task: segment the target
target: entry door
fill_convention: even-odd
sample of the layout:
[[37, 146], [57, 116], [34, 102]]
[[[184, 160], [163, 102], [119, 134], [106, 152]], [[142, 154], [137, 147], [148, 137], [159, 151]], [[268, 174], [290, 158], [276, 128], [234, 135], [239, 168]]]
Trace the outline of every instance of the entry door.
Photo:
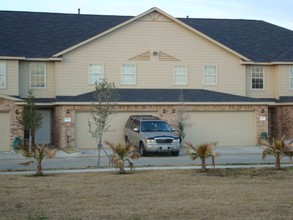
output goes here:
[[41, 127], [36, 131], [36, 136], [35, 138], [36, 144], [50, 144], [51, 142], [51, 114], [50, 110], [40, 110], [38, 111], [42, 114], [43, 118]]

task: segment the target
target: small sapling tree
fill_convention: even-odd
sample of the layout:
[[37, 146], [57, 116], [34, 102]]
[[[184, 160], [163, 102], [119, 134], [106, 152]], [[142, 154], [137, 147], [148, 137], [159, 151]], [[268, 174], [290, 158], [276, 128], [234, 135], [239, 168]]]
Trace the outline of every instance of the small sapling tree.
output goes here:
[[140, 155], [137, 151], [136, 147], [133, 145], [129, 143], [124, 144], [124, 145], [119, 143], [116, 145], [110, 142], [106, 141], [105, 142], [111, 149], [113, 153], [111, 155], [111, 161], [118, 169], [119, 167], [119, 172], [120, 174], [124, 174], [126, 173], [125, 168], [125, 162], [127, 161], [131, 170], [134, 168], [134, 163], [131, 161], [140, 157]]
[[43, 176], [42, 163], [45, 158], [51, 159], [52, 157], [56, 155], [57, 148], [50, 149], [45, 145], [37, 145], [29, 147], [24, 147], [23, 145], [19, 145], [18, 147], [19, 149], [18, 153], [19, 152], [25, 157], [34, 159], [32, 160], [27, 162], [21, 163], [20, 164], [25, 166], [35, 162], [37, 165], [36, 170], [37, 168], [36, 175], [37, 176]]
[[38, 111], [34, 101], [34, 98], [32, 90], [29, 90], [28, 92], [28, 96], [26, 100], [26, 105], [25, 105], [20, 117], [17, 118], [18, 122], [18, 123], [22, 125], [24, 130], [28, 131], [29, 135], [29, 146], [34, 146], [36, 145], [35, 140], [35, 134], [37, 129], [41, 127], [42, 121], [43, 118], [41, 113]]
[[293, 150], [292, 141], [288, 143], [285, 143], [285, 137], [280, 137], [282, 138], [278, 139], [273, 138], [271, 142], [268, 140], [264, 139], [260, 139], [260, 143], [259, 144], [263, 149], [262, 157], [263, 159], [267, 157], [268, 155], [272, 155], [275, 159], [275, 168], [278, 170], [282, 169], [281, 168], [281, 159], [286, 156], [290, 157], [292, 159], [293, 154]]
[[191, 124], [189, 121], [189, 120], [188, 116], [186, 112], [186, 108], [184, 104], [184, 97], [182, 91], [181, 92], [179, 96], [179, 100], [181, 103], [181, 105], [178, 110], [177, 119], [176, 125], [180, 139], [181, 147], [183, 142], [184, 144], [184, 139], [186, 135], [186, 128], [192, 125]]
[[97, 166], [100, 167], [101, 153], [102, 148], [106, 154], [106, 152], [102, 145], [103, 141], [103, 136], [104, 132], [108, 131], [109, 127], [109, 119], [110, 115], [114, 113], [115, 102], [116, 102], [118, 98], [118, 94], [115, 87], [114, 83], [107, 82], [106, 78], [100, 81], [95, 83], [95, 89], [93, 93], [94, 98], [95, 102], [93, 104], [93, 109], [91, 113], [91, 120], [88, 121], [89, 131], [92, 136], [96, 140], [97, 144], [98, 154], [98, 161]]
[[215, 166], [215, 162], [214, 159], [217, 155], [217, 153], [213, 151], [214, 148], [217, 144], [217, 142], [211, 142], [213, 143], [208, 143], [197, 145], [199, 146], [194, 146], [194, 145], [190, 143], [186, 143], [187, 146], [191, 148], [188, 152], [186, 153], [190, 155], [192, 160], [194, 160], [198, 158], [200, 158], [201, 162], [201, 170], [202, 172], [206, 172], [207, 171], [206, 164], [206, 160], [211, 157], [213, 166]]

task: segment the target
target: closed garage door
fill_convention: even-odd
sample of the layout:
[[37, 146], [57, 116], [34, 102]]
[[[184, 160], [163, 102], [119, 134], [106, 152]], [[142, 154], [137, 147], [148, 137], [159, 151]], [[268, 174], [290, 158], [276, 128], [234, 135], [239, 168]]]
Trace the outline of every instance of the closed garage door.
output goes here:
[[190, 117], [190, 126], [186, 128], [186, 134], [185, 141], [187, 141], [197, 145], [198, 144], [216, 141], [218, 142], [218, 146], [251, 146], [256, 144], [256, 133], [255, 112], [194, 112], [192, 113], [188, 113]]
[[9, 123], [9, 113], [0, 113], [0, 151], [8, 151], [10, 150], [9, 137], [10, 124]]
[[[76, 142], [76, 146], [79, 148], [83, 148], [87, 149], [93, 148], [97, 148], [96, 140], [93, 138], [89, 132], [88, 120], [92, 118], [89, 112], [76, 112], [75, 116], [75, 120]], [[157, 113], [155, 112], [149, 112], [145, 113], [137, 112], [120, 112], [110, 116], [111, 117], [110, 126], [108, 130], [108, 131], [103, 134], [103, 140], [106, 140], [116, 144], [120, 142], [120, 143], [124, 143], [123, 134], [124, 126], [127, 120], [130, 115], [141, 114], [147, 115], [145, 114], [157, 115]]]

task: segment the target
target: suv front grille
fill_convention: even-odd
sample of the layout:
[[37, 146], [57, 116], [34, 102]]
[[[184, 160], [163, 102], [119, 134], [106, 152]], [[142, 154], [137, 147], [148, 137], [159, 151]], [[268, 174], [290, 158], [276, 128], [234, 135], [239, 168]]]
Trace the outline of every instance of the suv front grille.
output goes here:
[[173, 142], [173, 138], [159, 137], [161, 138], [155, 138], [156, 143], [172, 143]]

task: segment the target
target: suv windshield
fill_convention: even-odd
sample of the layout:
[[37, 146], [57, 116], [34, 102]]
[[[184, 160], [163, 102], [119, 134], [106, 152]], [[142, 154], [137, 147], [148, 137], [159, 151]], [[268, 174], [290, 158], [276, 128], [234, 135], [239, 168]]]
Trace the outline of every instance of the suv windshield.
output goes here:
[[171, 129], [167, 123], [163, 121], [148, 121], [146, 122], [142, 122], [141, 125], [141, 131], [144, 132], [171, 132]]

